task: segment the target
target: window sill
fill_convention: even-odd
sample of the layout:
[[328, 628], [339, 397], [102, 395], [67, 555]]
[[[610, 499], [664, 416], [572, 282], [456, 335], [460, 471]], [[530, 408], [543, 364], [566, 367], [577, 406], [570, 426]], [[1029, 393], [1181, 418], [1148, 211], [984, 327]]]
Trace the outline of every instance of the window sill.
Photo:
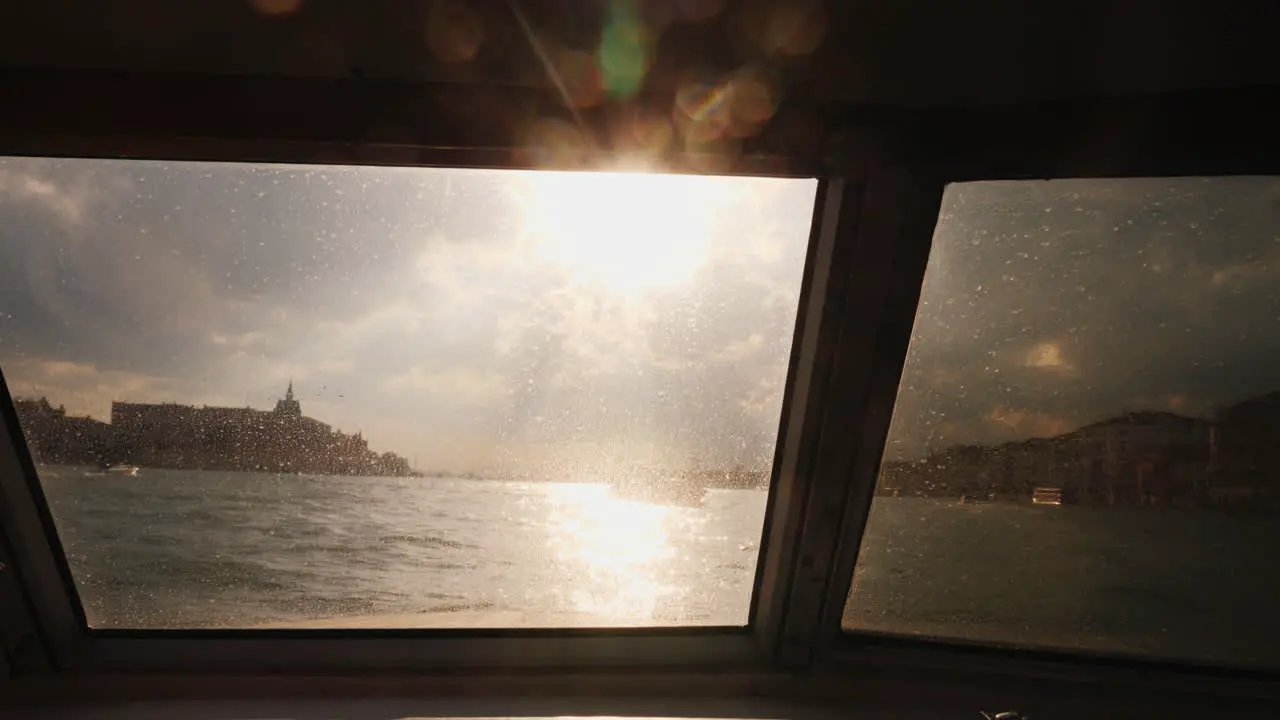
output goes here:
[[10, 698], [20, 716], [37, 720], [155, 720], [177, 718], [188, 720], [260, 720], [265, 717], [298, 720], [392, 720], [402, 718], [551, 718], [556, 717], [787, 718], [821, 720], [840, 718], [928, 719], [979, 718], [981, 712], [1017, 711], [1034, 718], [1123, 717], [1201, 718], [1206, 717], [1275, 718], [1280, 707], [1272, 700], [1144, 691], [1099, 691], [1068, 682], [961, 682], [903, 678], [891, 672], [870, 672], [862, 676], [791, 677], [771, 674], [747, 675], [683, 674], [677, 675], [593, 674], [490, 677], [356, 676], [275, 678], [267, 676], [86, 676], [15, 685]]

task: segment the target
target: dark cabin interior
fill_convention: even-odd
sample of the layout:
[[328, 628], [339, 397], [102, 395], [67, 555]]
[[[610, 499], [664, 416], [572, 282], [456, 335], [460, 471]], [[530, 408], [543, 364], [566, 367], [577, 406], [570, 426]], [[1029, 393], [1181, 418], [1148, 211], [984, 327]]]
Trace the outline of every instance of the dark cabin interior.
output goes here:
[[[822, 629], [839, 627], [829, 600], [849, 586], [904, 357], [942, 184], [967, 179], [1280, 174], [1280, 44], [1280, 5], [1264, 3], [1099, 1], [1073, 3], [771, 0], [191, 0], [9, 2], [0, 11], [0, 155], [587, 170], [606, 157], [644, 148], [663, 171], [887, 180], [857, 229], [852, 202], [823, 201], [840, 220], [831, 262], [863, 267], [831, 282], [873, 309], [875, 328], [840, 327], [840, 307], [818, 308], [812, 372], [830, 373], [837, 403], [811, 407], [796, 458], [775, 460], [770, 531], [780, 534], [756, 588], [752, 661], [729, 659], [695, 630], [447, 635], [418, 651], [413, 633], [103, 635], [99, 645], [50, 633], [76, 614], [47, 608], [51, 571], [31, 564], [32, 553], [58, 554], [56, 539], [47, 542], [48, 510], [28, 488], [35, 471], [9, 418], [5, 478], [0, 595], [7, 675], [0, 677], [0, 716], [18, 718], [351, 718], [580, 716], [961, 718], [1014, 710], [1026, 717], [1277, 717], [1280, 707], [1275, 673], [867, 637], [852, 645]], [[735, 116], [711, 128], [681, 105], [728, 77], [750, 88]], [[667, 134], [643, 135], [636, 119], [657, 120]], [[801, 473], [805, 458], [845, 473]], [[836, 442], [856, 450], [838, 460], [823, 459]], [[617, 56], [591, 54], [609, 41], [617, 43]]]

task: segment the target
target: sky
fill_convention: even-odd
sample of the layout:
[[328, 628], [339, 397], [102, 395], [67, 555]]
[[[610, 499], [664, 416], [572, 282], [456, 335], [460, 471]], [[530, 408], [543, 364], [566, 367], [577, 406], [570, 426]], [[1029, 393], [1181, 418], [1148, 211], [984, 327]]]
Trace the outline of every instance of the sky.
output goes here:
[[346, 432], [361, 431], [373, 450], [398, 452], [424, 470], [526, 472], [567, 475], [633, 463], [692, 469], [731, 467], [768, 468], [773, 453], [816, 187], [814, 180], [408, 168], [376, 168], [0, 158], [0, 366], [15, 397], [46, 397], [69, 411], [108, 420], [112, 400], [272, 408], [291, 380], [304, 413]]
[[[816, 186], [814, 180], [427, 169], [16, 159], [0, 159], [0, 365], [15, 396], [45, 396], [74, 413], [108, 419], [111, 400], [272, 407], [291, 378], [305, 414], [367, 438], [374, 450], [398, 452], [425, 470], [519, 471], [564, 476], [641, 463], [675, 468], [768, 467], [772, 458]], [[1280, 389], [1280, 179], [1245, 177], [994, 182], [952, 185], [944, 197], [885, 457], [905, 460], [954, 444], [1051, 436], [1129, 410], [1164, 410], [1207, 417], [1220, 405]]]
[[989, 443], [1054, 435], [1128, 411], [1157, 410], [1210, 418], [1217, 407], [1280, 389], [1280, 178], [1242, 177], [989, 182], [952, 185], [944, 195], [885, 457], [905, 460], [958, 443]]

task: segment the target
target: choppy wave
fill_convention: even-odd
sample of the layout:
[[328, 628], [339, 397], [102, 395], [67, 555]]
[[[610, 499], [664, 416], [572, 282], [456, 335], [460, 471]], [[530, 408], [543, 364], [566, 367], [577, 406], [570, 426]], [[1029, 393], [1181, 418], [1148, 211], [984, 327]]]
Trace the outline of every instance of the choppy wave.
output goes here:
[[744, 624], [754, 576], [754, 555], [738, 549], [756, 545], [763, 520], [763, 492], [721, 492], [707, 510], [620, 505], [601, 487], [431, 478], [416, 480], [145, 470], [135, 477], [84, 475], [72, 468], [42, 468], [41, 475], [86, 611], [94, 625], [104, 627], [247, 627], [377, 621], [370, 618], [419, 618], [416, 624], [451, 622], [530, 622], [541, 625], [596, 623], [620, 625], [654, 624], [673, 607], [691, 623]]

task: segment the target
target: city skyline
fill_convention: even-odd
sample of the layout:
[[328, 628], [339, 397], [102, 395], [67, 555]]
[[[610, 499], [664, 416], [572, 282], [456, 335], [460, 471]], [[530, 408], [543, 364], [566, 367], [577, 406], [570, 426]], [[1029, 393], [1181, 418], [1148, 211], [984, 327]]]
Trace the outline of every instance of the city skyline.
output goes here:
[[621, 462], [766, 464], [772, 455], [817, 181], [648, 175], [637, 173], [581, 174], [445, 169], [368, 168], [12, 158], [0, 161], [0, 361], [13, 394], [57, 396], [71, 413], [104, 416], [112, 399], [235, 407], [269, 407], [291, 376], [313, 417], [377, 437], [383, 447], [443, 469], [587, 468]]
[[[206, 163], [11, 159], [0, 161], [0, 361], [14, 394], [58, 395], [72, 412], [104, 413], [112, 397], [229, 406], [269, 406], [289, 376], [308, 389], [300, 394], [317, 419], [362, 429], [394, 451], [444, 469], [574, 469], [656, 459], [673, 464], [767, 465], [773, 450], [816, 184], [808, 180], [423, 169], [260, 166]], [[946, 189], [885, 456], [905, 460], [951, 445], [1042, 437], [1128, 410], [1166, 410], [1195, 415], [1280, 385], [1280, 179], [1227, 177], [964, 183]]]
[[91, 417], [68, 415], [64, 406], [51, 403], [47, 397], [15, 399], [15, 408], [33, 458], [38, 463], [108, 467], [114, 465], [193, 470], [298, 473], [321, 475], [414, 476], [410, 461], [392, 452], [377, 452], [360, 432], [348, 433], [306, 415], [290, 384], [271, 410], [235, 407], [195, 406], [171, 402], [153, 403], [113, 402], [109, 419], [105, 422]]

